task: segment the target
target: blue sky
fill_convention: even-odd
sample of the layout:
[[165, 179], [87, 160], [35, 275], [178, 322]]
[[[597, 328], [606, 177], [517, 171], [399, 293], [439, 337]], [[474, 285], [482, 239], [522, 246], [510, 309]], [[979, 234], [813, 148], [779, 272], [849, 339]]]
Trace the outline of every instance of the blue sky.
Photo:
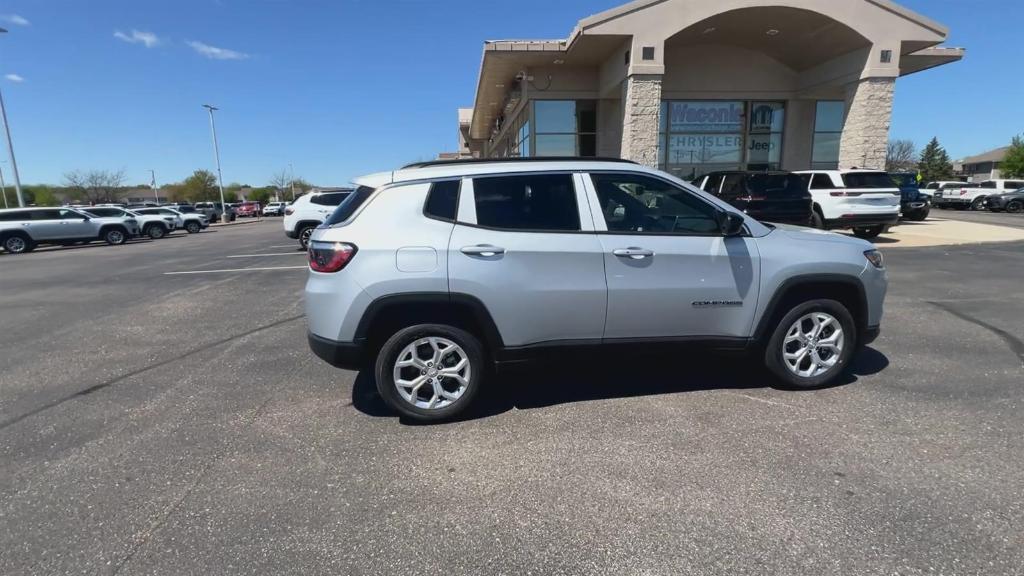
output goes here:
[[[472, 104], [483, 41], [496, 38], [564, 38], [581, 17], [621, 4], [620, 0], [526, 0], [495, 2], [488, 0], [131, 0], [5, 0], [0, 6], [1, 25], [11, 32], [0, 37], [0, 75], [23, 182], [60, 184], [62, 174], [73, 169], [124, 169], [130, 183], [148, 182], [151, 167], [161, 182], [176, 181], [213, 162], [204, 102], [219, 105], [218, 125], [225, 181], [265, 185], [274, 171], [293, 163], [296, 175], [318, 184], [342, 184], [357, 175], [435, 156], [456, 146], [456, 108]], [[899, 80], [891, 135], [924, 144], [937, 135], [955, 158], [1006, 144], [1013, 135], [1024, 131], [1024, 76], [1020, 70], [1020, 24], [1024, 19], [1024, 3], [1017, 0], [905, 0], [901, 3], [951, 27], [949, 45], [967, 47], [966, 60]]]

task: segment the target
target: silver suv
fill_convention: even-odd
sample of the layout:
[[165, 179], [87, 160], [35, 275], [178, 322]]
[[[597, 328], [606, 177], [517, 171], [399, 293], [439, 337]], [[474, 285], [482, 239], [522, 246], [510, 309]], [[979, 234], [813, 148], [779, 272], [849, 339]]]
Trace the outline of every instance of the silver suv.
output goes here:
[[335, 366], [351, 369], [373, 368], [379, 393], [395, 411], [418, 420], [446, 420], [464, 410], [484, 385], [492, 365], [523, 361], [552, 347], [702, 343], [717, 349], [752, 350], [785, 386], [810, 389], [832, 383], [848, 365], [857, 349], [878, 336], [888, 278], [880, 255], [869, 242], [819, 230], [763, 224], [669, 174], [627, 162], [571, 159], [427, 162], [355, 180], [358, 187], [311, 237], [305, 301], [311, 350]]
[[67, 245], [102, 240], [112, 245], [123, 244], [130, 238], [139, 234], [138, 222], [135, 218], [121, 217], [97, 217], [76, 209], [66, 207], [58, 208], [41, 208], [0, 210], [0, 244], [6, 252], [13, 254], [31, 252], [38, 244], [58, 244]]

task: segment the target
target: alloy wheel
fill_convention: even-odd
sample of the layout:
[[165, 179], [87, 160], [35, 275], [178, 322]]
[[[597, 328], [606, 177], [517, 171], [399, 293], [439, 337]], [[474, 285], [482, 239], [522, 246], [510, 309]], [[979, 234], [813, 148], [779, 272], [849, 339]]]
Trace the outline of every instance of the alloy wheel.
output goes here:
[[304, 248], [308, 248], [311, 236], [313, 232], [313, 228], [308, 227], [303, 229], [300, 233], [300, 241], [303, 247]]
[[841, 324], [837, 318], [825, 312], [815, 311], [804, 315], [794, 322], [787, 331], [784, 339], [782, 352], [784, 363], [789, 371], [801, 378], [814, 378], [832, 370], [838, 362], [844, 347], [844, 336]]
[[120, 244], [124, 241], [124, 237], [123, 233], [118, 230], [113, 230], [108, 232], [106, 236], [107, 241], [113, 244]]
[[453, 404], [466, 392], [472, 377], [471, 364], [468, 356], [461, 346], [450, 340], [442, 337], [426, 337], [417, 340], [406, 346], [397, 357], [393, 370], [393, 377], [398, 393], [405, 401], [418, 408], [425, 409], [439, 409]]
[[4, 241], [4, 247], [7, 252], [16, 254], [24, 252], [26, 250], [27, 244], [24, 239], [18, 236], [13, 236]]

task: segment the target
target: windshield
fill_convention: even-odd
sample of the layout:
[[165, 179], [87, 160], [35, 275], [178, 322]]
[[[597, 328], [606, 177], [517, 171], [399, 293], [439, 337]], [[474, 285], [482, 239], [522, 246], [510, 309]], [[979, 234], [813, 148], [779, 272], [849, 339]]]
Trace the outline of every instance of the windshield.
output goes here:
[[898, 173], [896, 174], [889, 174], [892, 180], [898, 187], [908, 187], [917, 186], [918, 182], [915, 174], [903, 173]]
[[875, 189], [892, 189], [896, 187], [889, 175], [883, 172], [851, 172], [841, 175], [845, 185], [848, 188]]

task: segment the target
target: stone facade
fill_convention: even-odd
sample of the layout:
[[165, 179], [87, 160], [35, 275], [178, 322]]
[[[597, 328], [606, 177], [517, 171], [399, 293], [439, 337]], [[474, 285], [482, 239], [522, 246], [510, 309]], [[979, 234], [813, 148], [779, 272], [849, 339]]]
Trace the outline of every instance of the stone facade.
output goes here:
[[647, 166], [657, 167], [658, 156], [659, 117], [661, 108], [662, 86], [662, 77], [658, 75], [631, 75], [623, 83], [623, 106], [622, 119], [623, 125], [620, 158], [631, 160]]
[[895, 78], [867, 78], [851, 86], [846, 99], [847, 113], [840, 144], [839, 167], [845, 169], [854, 167], [884, 170], [891, 119]]

